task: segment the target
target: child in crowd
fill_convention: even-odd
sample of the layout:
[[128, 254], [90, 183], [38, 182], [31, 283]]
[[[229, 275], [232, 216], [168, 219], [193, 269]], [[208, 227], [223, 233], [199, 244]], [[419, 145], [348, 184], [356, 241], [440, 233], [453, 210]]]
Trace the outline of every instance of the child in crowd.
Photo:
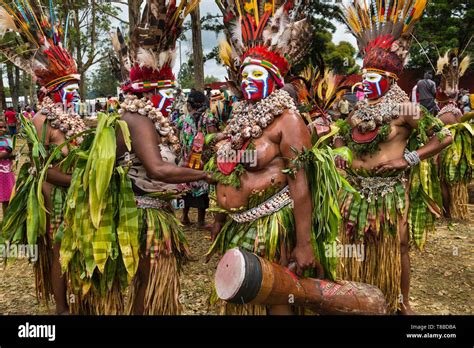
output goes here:
[[0, 201], [2, 204], [3, 212], [4, 214], [8, 206], [11, 194], [13, 189], [15, 185], [15, 176], [12, 169], [14, 156], [13, 153], [13, 144], [11, 139], [8, 133], [6, 121], [0, 119]]

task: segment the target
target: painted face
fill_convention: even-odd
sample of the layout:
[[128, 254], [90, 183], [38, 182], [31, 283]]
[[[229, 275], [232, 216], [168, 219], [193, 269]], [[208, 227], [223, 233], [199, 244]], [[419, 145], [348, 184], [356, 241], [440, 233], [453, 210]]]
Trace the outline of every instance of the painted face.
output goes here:
[[80, 104], [79, 85], [76, 83], [71, 83], [66, 85], [60, 90], [61, 99], [62, 103], [68, 107], [72, 107], [73, 106], [77, 113]]
[[267, 97], [274, 91], [275, 87], [275, 82], [273, 78], [268, 71], [264, 68], [258, 65], [247, 65], [242, 72], [242, 79], [241, 88], [243, 93], [246, 100], [257, 101], [263, 99]]
[[174, 89], [172, 88], [166, 88], [162, 89], [159, 89], [158, 92], [151, 97], [151, 100], [156, 108], [158, 108], [165, 117], [169, 116], [170, 112], [171, 114], [173, 104], [175, 99], [174, 96]]
[[366, 98], [371, 99], [377, 99], [383, 96], [388, 90], [390, 86], [389, 80], [386, 76], [373, 72], [368, 72], [363, 75], [363, 81], [364, 91]]

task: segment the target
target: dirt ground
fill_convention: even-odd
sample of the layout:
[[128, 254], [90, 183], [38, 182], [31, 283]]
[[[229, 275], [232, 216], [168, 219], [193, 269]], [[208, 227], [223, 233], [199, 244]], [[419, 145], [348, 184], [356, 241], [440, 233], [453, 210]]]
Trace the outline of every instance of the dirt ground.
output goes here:
[[[410, 252], [411, 258], [412, 280], [410, 298], [414, 310], [421, 314], [458, 314], [465, 315], [474, 313], [473, 291], [474, 287], [473, 267], [474, 263], [473, 250], [474, 233], [472, 225], [474, 218], [474, 205], [470, 205], [470, 211], [471, 215], [470, 222], [450, 222], [443, 220], [439, 222], [435, 233], [430, 236], [423, 252], [414, 250]], [[181, 298], [185, 315], [215, 314], [214, 310], [209, 308], [207, 303], [213, 280], [213, 274], [218, 261], [215, 256], [207, 265], [204, 261], [204, 256], [210, 244], [208, 231], [191, 226], [186, 228], [186, 233], [195, 259], [184, 266], [181, 277], [182, 291]], [[25, 260], [20, 260], [0, 269], [0, 314], [14, 315], [19, 314], [53, 314], [53, 308], [48, 309], [37, 303], [34, 290], [34, 277], [31, 266]], [[195, 213], [190, 216], [196, 221]]]

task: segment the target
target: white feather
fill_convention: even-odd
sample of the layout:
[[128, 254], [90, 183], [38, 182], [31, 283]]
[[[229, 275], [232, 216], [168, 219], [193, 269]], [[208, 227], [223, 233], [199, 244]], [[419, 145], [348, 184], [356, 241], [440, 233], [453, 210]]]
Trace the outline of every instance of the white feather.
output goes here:
[[0, 36], [4, 36], [7, 30], [18, 31], [13, 19], [4, 8], [0, 6]]
[[288, 16], [286, 12], [284, 12], [284, 8], [283, 6], [276, 12], [271, 24], [272, 29], [273, 33], [277, 33], [272, 36], [271, 46], [277, 46], [281, 38], [289, 24], [289, 20]]
[[444, 56], [439, 58], [437, 62], [437, 71], [436, 73], [437, 75], [442, 74], [443, 69], [445, 65], [449, 63], [449, 61], [448, 52], [450, 51], [446, 52]]
[[158, 68], [160, 68], [161, 69], [168, 60], [169, 56], [169, 51], [163, 51], [165, 52], [160, 52], [158, 58], [159, 58], [158, 63]]
[[462, 60], [460, 64], [460, 68], [459, 75], [460, 77], [464, 75], [464, 74], [468, 68], [470, 64], [470, 56], [465, 56], [463, 60]]
[[235, 25], [231, 28], [232, 41], [234, 42], [234, 46], [239, 48], [243, 48], [244, 46], [242, 36], [242, 26], [240, 21], [236, 21]]
[[112, 45], [114, 49], [117, 53], [121, 51], [121, 46], [116, 32], [112, 32], [109, 34], [111, 39]]
[[169, 62], [168, 62], [171, 67], [173, 67], [175, 63], [177, 56], [177, 50], [175, 49], [170, 49], [169, 58]]
[[146, 50], [142, 48], [139, 48], [136, 60], [141, 68], [146, 67], [151, 68], [155, 70], [158, 70], [158, 59], [154, 53], [154, 52], [150, 50]]

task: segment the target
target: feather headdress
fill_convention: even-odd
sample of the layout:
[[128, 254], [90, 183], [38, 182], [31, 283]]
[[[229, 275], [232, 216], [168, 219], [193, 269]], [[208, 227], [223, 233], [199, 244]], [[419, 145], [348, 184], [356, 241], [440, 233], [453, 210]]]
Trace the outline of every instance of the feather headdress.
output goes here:
[[363, 66], [367, 70], [373, 70], [386, 73], [396, 79], [408, 61], [409, 47], [414, 26], [420, 20], [428, 0], [353, 0], [353, 4], [343, 7], [343, 19], [352, 33], [357, 39], [359, 50], [364, 57]]
[[175, 86], [175, 77], [172, 70], [176, 55], [176, 43], [182, 32], [184, 19], [199, 5], [199, 0], [147, 0], [141, 18], [135, 18], [136, 27], [130, 29], [130, 38], [127, 46], [119, 29], [112, 36], [112, 42], [116, 56], [112, 60], [116, 67], [115, 71], [122, 82], [123, 89], [134, 92], [143, 92], [151, 89]]
[[459, 79], [464, 75], [470, 64], [470, 59], [469, 55], [463, 55], [458, 48], [447, 51], [444, 56], [439, 57], [437, 64], [437, 69], [436, 74], [441, 76], [441, 80], [439, 88], [442, 95], [438, 95], [437, 97], [441, 102], [444, 99], [457, 97], [456, 96], [458, 92]]
[[346, 82], [347, 78], [346, 76], [337, 75], [326, 66], [322, 57], [319, 53], [316, 57], [317, 59], [316, 66], [308, 65], [301, 73], [299, 79], [304, 82], [306, 92], [303, 102], [309, 106], [309, 111], [311, 119], [321, 116], [326, 116], [336, 101], [340, 99], [343, 95], [351, 90], [351, 86]]
[[224, 24], [228, 41], [221, 43], [220, 56], [222, 61], [228, 68], [231, 82], [237, 85], [240, 80], [241, 69], [248, 64], [258, 64], [264, 66], [273, 76], [278, 85], [282, 87], [284, 83], [283, 79], [290, 69], [292, 65], [298, 63], [304, 56], [309, 46], [312, 36], [310, 25], [306, 19], [305, 12], [306, 0], [215, 0], [224, 15]]
[[52, 0], [49, 1], [49, 13], [45, 13], [40, 0], [32, 0], [14, 1], [11, 6], [5, 0], [0, 0], [0, 35], [4, 35], [8, 32], [14, 33], [11, 40], [0, 47], [0, 51], [13, 63], [21, 69], [33, 76], [42, 88], [42, 93], [46, 94], [55, 91], [68, 82], [80, 80], [75, 61], [62, 43], [63, 37], [62, 29], [54, 14]]

